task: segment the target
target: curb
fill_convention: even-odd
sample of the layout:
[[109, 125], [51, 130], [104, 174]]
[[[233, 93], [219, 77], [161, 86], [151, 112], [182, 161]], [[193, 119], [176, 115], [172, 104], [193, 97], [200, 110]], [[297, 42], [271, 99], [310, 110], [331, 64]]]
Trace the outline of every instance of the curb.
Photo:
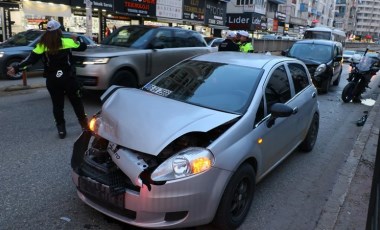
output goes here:
[[373, 133], [372, 129], [379, 129], [373, 126], [380, 106], [378, 101], [380, 97], [378, 97], [375, 104], [373, 108], [369, 113], [368, 117], [357, 139], [354, 144], [354, 146], [349, 155], [343, 167], [339, 171], [337, 180], [329, 197], [322, 210], [315, 229], [320, 230], [329, 230], [334, 229], [338, 219], [339, 214], [343, 205], [346, 200], [350, 187], [352, 180], [354, 177], [362, 157], [366, 155], [364, 152], [367, 143]]
[[25, 90], [39, 88], [43, 88], [47, 86], [44, 84], [33, 84], [31, 85], [14, 85], [3, 88], [0, 90], [3, 91], [8, 92], [21, 90]]

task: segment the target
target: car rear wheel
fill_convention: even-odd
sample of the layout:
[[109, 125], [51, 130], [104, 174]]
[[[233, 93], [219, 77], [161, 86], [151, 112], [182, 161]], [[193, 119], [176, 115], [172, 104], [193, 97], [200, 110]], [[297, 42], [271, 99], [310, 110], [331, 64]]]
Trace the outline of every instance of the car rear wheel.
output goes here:
[[6, 76], [7, 79], [14, 80], [18, 80], [22, 78], [22, 72], [17, 73], [15, 76], [9, 76], [7, 73], [7, 67], [12, 66], [18, 64], [23, 60], [20, 59], [11, 59], [7, 61], [6, 64], [4, 71], [4, 75], [2, 76]]
[[114, 75], [110, 83], [110, 85], [118, 85], [126, 87], [137, 88], [138, 86], [137, 81], [134, 75], [131, 71], [127, 70], [120, 70]]
[[316, 112], [313, 117], [313, 119], [311, 123], [307, 134], [305, 138], [301, 144], [300, 145], [300, 150], [306, 152], [310, 152], [313, 148], [316, 142], [319, 128], [319, 116]]
[[255, 172], [253, 168], [248, 164], [242, 164], [238, 169], [233, 175], [230, 180], [224, 192], [214, 219], [212, 224], [221, 229], [235, 229], [242, 224], [250, 208], [253, 198], [255, 187]]

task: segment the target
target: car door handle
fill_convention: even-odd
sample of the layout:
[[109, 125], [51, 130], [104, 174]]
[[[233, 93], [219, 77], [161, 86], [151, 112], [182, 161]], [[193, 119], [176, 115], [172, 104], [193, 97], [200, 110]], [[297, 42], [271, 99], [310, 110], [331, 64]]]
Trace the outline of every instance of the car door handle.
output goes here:
[[294, 107], [293, 110], [293, 114], [296, 114], [298, 111], [298, 107]]
[[316, 97], [316, 93], [314, 91], [312, 94], [312, 98], [315, 98]]

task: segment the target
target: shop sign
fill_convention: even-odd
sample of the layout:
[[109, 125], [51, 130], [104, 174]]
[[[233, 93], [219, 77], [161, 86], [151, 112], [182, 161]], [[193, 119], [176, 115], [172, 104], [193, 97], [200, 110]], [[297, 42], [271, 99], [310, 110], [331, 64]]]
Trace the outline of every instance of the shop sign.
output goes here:
[[286, 17], [286, 14], [281, 12], [275, 12], [275, 18], [279, 20], [280, 21], [285, 21]]
[[206, 6], [205, 19], [206, 17], [205, 23], [209, 25], [225, 26], [226, 16], [226, 3], [224, 2], [220, 2], [212, 1], [208, 0], [207, 2], [206, 0]]
[[184, 0], [183, 3], [183, 19], [188, 20], [196, 21], [200, 22], [204, 22], [205, 18], [205, 0]]
[[126, 13], [135, 14], [137, 15], [138, 14], [142, 16], [156, 16], [156, 0], [126, 0], [124, 3], [125, 11]]
[[227, 14], [227, 25], [230, 29], [235, 30], [257, 30], [266, 29], [266, 21], [265, 16], [260, 14], [254, 13], [244, 13], [242, 14]]
[[[69, 0], [38, 0], [38, 3], [39, 2], [52, 3], [59, 4], [70, 5], [71, 1]], [[37, 0], [31, 0], [33, 1], [37, 1]]]
[[[102, 9], [110, 11], [114, 11], [115, 7], [114, 6], [114, 0], [90, 0], [92, 4], [92, 8]], [[74, 6], [78, 6], [84, 8], [86, 8], [86, 0], [79, 0], [74, 1], [71, 1], [71, 5]]]
[[156, 11], [156, 16], [159, 17], [163, 17], [177, 19], [182, 19], [182, 13], [183, 15], [182, 8], [182, 0], [157, 0]]

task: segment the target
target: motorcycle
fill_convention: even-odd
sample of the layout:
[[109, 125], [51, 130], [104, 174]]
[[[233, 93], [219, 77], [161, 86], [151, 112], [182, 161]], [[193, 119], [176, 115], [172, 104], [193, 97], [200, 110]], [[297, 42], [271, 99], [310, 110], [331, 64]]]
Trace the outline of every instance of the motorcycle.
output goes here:
[[348, 83], [343, 89], [341, 99], [342, 97], [343, 102], [347, 103], [351, 101], [356, 102], [360, 102], [361, 94], [365, 92], [366, 88], [370, 88], [368, 85], [373, 75], [376, 75], [377, 71], [380, 70], [379, 65], [380, 67], [380, 59], [376, 57], [371, 56], [367, 56], [368, 47], [358, 63], [354, 61], [350, 64], [352, 68], [349, 74]]

